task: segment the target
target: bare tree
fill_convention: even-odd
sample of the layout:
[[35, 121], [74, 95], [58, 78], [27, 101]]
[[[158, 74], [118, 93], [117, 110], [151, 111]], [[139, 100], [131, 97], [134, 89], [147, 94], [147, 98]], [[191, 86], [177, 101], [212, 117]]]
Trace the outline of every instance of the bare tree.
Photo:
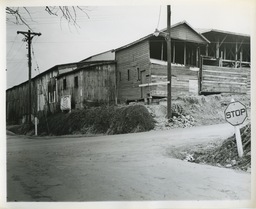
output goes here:
[[[77, 22], [77, 13], [80, 12], [84, 13], [87, 17], [88, 18], [90, 17], [89, 16], [85, 8], [84, 8], [77, 6], [45, 6], [44, 9], [49, 15], [58, 16], [59, 16], [61, 20], [64, 19], [70, 24], [72, 24], [75, 26], [79, 26]], [[33, 22], [33, 18], [31, 14], [29, 9], [26, 7], [6, 7], [7, 21], [13, 22], [15, 24], [22, 24], [26, 25], [30, 30], [29, 22], [27, 18], [28, 16], [31, 22], [32, 20]]]

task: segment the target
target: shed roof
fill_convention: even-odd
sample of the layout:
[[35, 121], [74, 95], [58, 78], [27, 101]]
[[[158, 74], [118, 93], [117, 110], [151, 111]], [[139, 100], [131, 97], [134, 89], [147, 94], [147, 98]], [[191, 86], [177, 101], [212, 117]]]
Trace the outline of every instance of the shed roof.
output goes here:
[[94, 55], [80, 61], [80, 62], [84, 62], [99, 61], [103, 61], [114, 60], [115, 58], [115, 52], [114, 54], [115, 50], [113, 49], [111, 50], [110, 50]]
[[[59, 68], [66, 66], [76, 65], [78, 63], [76, 62], [72, 63], [69, 63], [56, 65], [47, 70], [44, 71], [37, 75], [32, 78], [31, 77], [31, 81], [32, 81], [38, 78], [39, 77], [51, 72], [53, 72], [55, 70], [59, 70]], [[20, 86], [25, 84], [28, 83], [28, 80], [25, 81], [19, 84], [13, 86], [7, 89], [6, 91], [8, 91]]]
[[61, 74], [58, 75], [57, 78], [71, 74], [80, 70], [92, 67], [98, 66], [111, 64], [115, 64], [117, 62], [114, 60], [108, 60], [106, 61], [97, 61], [85, 62], [81, 62], [79, 63], [77, 68], [71, 71], [65, 72]]
[[201, 34], [212, 33], [219, 33], [232, 35], [237, 36], [249, 37], [248, 38], [251, 36], [248, 34], [246, 34], [234, 32], [227, 31], [215, 29], [197, 29], [197, 32], [198, 30]]

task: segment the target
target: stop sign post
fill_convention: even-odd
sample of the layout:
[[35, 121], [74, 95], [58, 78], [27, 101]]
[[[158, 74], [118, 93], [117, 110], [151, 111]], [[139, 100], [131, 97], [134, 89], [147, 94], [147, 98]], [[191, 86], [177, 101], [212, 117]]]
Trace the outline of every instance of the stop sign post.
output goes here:
[[232, 99], [231, 103], [228, 105], [224, 112], [226, 121], [235, 127], [236, 142], [237, 144], [238, 153], [239, 157], [241, 157], [243, 156], [243, 152], [242, 143], [239, 125], [240, 125], [244, 122], [247, 117], [247, 115], [246, 106], [241, 103], [242, 102], [236, 101], [236, 102]]

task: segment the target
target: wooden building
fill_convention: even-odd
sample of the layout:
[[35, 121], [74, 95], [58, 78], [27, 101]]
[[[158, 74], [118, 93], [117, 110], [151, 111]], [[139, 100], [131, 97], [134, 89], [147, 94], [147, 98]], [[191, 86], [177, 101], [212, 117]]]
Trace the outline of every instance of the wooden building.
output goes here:
[[[163, 98], [167, 96], [167, 44], [165, 38], [161, 36], [155, 36], [153, 33], [138, 40], [114, 50], [110, 50], [84, 59], [79, 62], [57, 65], [38, 75], [32, 79], [32, 114], [39, 116], [43, 114], [54, 113], [60, 111], [61, 107], [61, 98], [68, 96], [71, 98], [71, 108], [84, 108], [90, 103], [97, 103], [114, 104], [140, 100], [148, 101], [155, 99]], [[175, 24], [171, 28], [171, 32], [172, 88], [172, 95], [174, 99], [176, 96], [221, 93], [246, 93], [250, 92], [250, 36], [215, 30], [211, 30], [200, 33], [193, 29], [186, 21]], [[7, 90], [6, 97], [7, 123], [16, 123], [25, 122], [28, 117], [28, 81]], [[166, 33], [166, 29], [160, 32]]]
[[[149, 35], [123, 47], [116, 49], [117, 75], [118, 101], [122, 102], [124, 101], [145, 100], [153, 97], [157, 98], [166, 97], [167, 93], [167, 88], [166, 84], [167, 78], [167, 46], [165, 38], [160, 36], [156, 37], [152, 34]], [[172, 73], [173, 87], [173, 95], [192, 94], [198, 94], [198, 76], [200, 57], [200, 53], [205, 53], [206, 47], [210, 42], [203, 36], [192, 28], [186, 21], [171, 26], [172, 54], [172, 59], [173, 67]]]
[[[44, 114], [55, 113], [61, 110], [60, 103], [63, 96], [69, 95], [71, 98], [71, 104], [73, 109], [78, 108], [84, 108], [88, 102], [97, 103], [113, 104], [117, 102], [116, 93], [116, 73], [115, 60], [105, 61], [87, 61], [93, 59], [92, 58], [76, 63], [72, 63], [57, 65], [31, 79], [32, 91], [32, 97], [31, 101], [32, 107], [32, 115], [40, 117]], [[23, 123], [27, 121], [29, 112], [28, 107], [28, 81], [11, 88], [6, 91], [6, 108], [7, 122], [11, 124]]]
[[199, 93], [202, 94], [225, 93], [229, 93], [234, 94], [234, 93], [243, 94], [250, 94], [250, 73], [251, 69], [250, 56], [250, 36], [248, 35], [218, 30], [208, 30], [201, 33], [210, 41], [206, 49], [206, 56], [202, 57], [199, 80], [200, 80], [199, 87]]
[[111, 104], [115, 104], [117, 100], [116, 95], [116, 72], [115, 61], [114, 60], [110, 61], [96, 61], [84, 62], [78, 63], [78, 67], [76, 70], [64, 73], [59, 74], [56, 78], [58, 83], [58, 95], [61, 99], [62, 96], [69, 95], [71, 96], [71, 101], [72, 109], [77, 108], [83, 108], [90, 103]]
[[[56, 101], [58, 101], [58, 97], [56, 76], [61, 72], [66, 72], [71, 71], [77, 68], [77, 63], [70, 63], [66, 64], [57, 65], [45, 71], [31, 79], [31, 93], [32, 115], [40, 115], [44, 113], [46, 114], [49, 112], [55, 112], [56, 108], [57, 108]], [[25, 122], [28, 118], [29, 111], [28, 108], [28, 103], [29, 99], [28, 94], [28, 81], [27, 81], [8, 89], [6, 92], [6, 120], [10, 123], [18, 123]]]
[[202, 34], [203, 36], [207, 38], [210, 42], [207, 47], [205, 55], [210, 57], [217, 58], [219, 61], [218, 65], [225, 67], [235, 67], [233, 68], [242, 67], [250, 67], [250, 37], [249, 35], [236, 33], [225, 31], [213, 29], [209, 29], [211, 30], [205, 30]]

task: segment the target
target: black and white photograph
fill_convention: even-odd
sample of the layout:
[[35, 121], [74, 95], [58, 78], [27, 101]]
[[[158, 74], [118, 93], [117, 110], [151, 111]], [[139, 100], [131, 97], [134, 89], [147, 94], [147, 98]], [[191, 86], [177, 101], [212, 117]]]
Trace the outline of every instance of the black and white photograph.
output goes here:
[[255, 141], [253, 113], [255, 112], [254, 91], [255, 64], [252, 55], [256, 53], [253, 47], [255, 30], [256, 4], [255, 0], [225, 0], [189, 1], [185, 0], [137, 2], [103, 3], [87, 1], [54, 2], [15, 1], [6, 1], [1, 5], [4, 19], [1, 23], [4, 33], [4, 49], [2, 68], [4, 79], [3, 96], [4, 120], [3, 137], [5, 150], [2, 159], [4, 178], [3, 194], [4, 208], [18, 208], [26, 203], [35, 203], [34, 208], [43, 208], [42, 203], [63, 203], [61, 208], [65, 208], [65, 203], [84, 203], [83, 208], [91, 208], [98, 203], [104, 208], [112, 208], [108, 203], [113, 203], [115, 208], [147, 208], [200, 207], [200, 203], [210, 201], [213, 208], [228, 207], [229, 203], [241, 208], [256, 207], [253, 169], [253, 146], [255, 151]]

